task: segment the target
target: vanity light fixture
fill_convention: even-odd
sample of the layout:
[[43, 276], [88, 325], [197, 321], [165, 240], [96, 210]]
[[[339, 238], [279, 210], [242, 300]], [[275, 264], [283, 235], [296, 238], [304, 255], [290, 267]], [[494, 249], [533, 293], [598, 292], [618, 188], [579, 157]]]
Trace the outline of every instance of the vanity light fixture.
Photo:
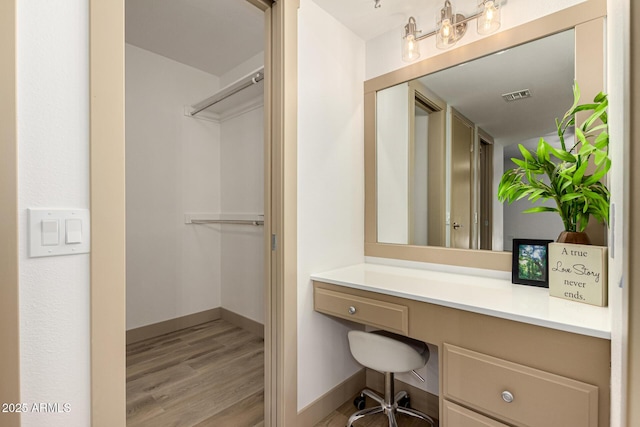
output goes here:
[[500, 0], [480, 0], [478, 13], [467, 18], [461, 14], [454, 14], [450, 0], [445, 0], [444, 5], [437, 20], [437, 26], [436, 30], [426, 34], [418, 36], [421, 31], [417, 29], [417, 24], [414, 17], [410, 17], [408, 23], [404, 26], [404, 30], [402, 38], [403, 43], [402, 54], [402, 59], [407, 62], [415, 61], [420, 55], [418, 42], [432, 36], [436, 35], [436, 46], [441, 49], [446, 49], [451, 47], [465, 35], [467, 27], [467, 22], [477, 18], [477, 32], [483, 35], [492, 33], [499, 29], [500, 25]]

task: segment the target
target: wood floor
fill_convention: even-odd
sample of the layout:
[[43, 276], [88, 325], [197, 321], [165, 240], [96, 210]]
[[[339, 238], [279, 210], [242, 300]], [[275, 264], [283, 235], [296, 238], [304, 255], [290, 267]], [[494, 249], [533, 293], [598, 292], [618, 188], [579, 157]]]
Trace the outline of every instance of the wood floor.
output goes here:
[[[217, 320], [200, 325], [133, 344], [127, 346], [127, 427], [264, 427], [264, 343], [262, 339], [223, 320]], [[344, 427], [348, 418], [355, 410], [351, 399], [320, 422], [314, 427]], [[355, 423], [354, 427], [388, 427], [387, 419], [383, 414], [367, 417]], [[425, 427], [426, 423], [400, 414], [397, 421], [400, 427]]]
[[[353, 404], [353, 399], [350, 399], [313, 427], [345, 427], [348, 419], [356, 410]], [[363, 418], [357, 421], [352, 425], [355, 427], [388, 427], [389, 425], [387, 416], [383, 414], [375, 414]], [[398, 414], [396, 418], [399, 427], [429, 427], [428, 423], [413, 417], [402, 414]], [[367, 407], [374, 406], [374, 402], [367, 398]]]
[[127, 346], [127, 427], [206, 427], [210, 426], [249, 427], [263, 425], [264, 359], [264, 343], [262, 339], [223, 320], [217, 320]]

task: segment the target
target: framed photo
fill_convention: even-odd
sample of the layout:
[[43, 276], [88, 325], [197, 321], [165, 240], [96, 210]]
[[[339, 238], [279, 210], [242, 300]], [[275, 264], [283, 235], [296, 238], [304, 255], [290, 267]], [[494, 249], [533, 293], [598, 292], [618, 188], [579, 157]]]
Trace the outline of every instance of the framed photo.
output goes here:
[[548, 273], [548, 244], [554, 240], [513, 239], [512, 266], [512, 283], [549, 288]]

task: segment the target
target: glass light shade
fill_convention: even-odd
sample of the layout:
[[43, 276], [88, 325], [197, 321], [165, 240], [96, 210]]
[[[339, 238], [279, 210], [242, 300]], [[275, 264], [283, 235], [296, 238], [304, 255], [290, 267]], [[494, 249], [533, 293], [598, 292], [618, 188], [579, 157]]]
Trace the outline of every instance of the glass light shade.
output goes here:
[[481, 2], [479, 6], [481, 15], [477, 19], [477, 32], [480, 34], [489, 34], [497, 31], [500, 27], [500, 5], [499, 1], [486, 0]]
[[416, 34], [420, 32], [417, 28], [417, 25], [414, 17], [410, 17], [408, 23], [404, 26], [404, 30], [402, 34], [402, 57], [403, 61], [407, 62], [411, 62], [415, 60], [420, 56], [418, 40], [416, 38]]
[[443, 19], [437, 23], [436, 46], [441, 49], [446, 49], [451, 47], [455, 44], [457, 40], [456, 33], [454, 25], [450, 19]]
[[420, 57], [419, 44], [417, 40], [415, 39], [415, 35], [411, 34], [404, 36], [403, 38], [402, 57], [403, 61], [408, 62], [412, 62]]

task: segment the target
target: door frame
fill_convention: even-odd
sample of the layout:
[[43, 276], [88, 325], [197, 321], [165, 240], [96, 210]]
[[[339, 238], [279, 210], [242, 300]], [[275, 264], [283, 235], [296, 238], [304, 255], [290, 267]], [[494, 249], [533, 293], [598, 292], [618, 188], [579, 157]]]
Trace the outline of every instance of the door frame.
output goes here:
[[[0, 403], [20, 403], [20, 369], [19, 290], [18, 213], [17, 107], [16, 90], [16, 0], [2, 0], [0, 4], [0, 117], [0, 193], [0, 362]], [[0, 413], [0, 424], [9, 427], [20, 427], [20, 414]]]
[[265, 12], [265, 146], [265, 185], [264, 190], [265, 238], [265, 426], [297, 425], [297, 16], [300, 0], [280, 0], [275, 2], [260, 0], [247, 0]]
[[126, 343], [125, 308], [126, 282], [125, 249], [125, 149], [124, 85], [125, 81], [124, 56], [124, 1], [90, 0], [89, 10], [90, 82], [90, 201], [91, 223], [90, 298], [91, 417], [93, 427], [126, 426], [126, 383], [125, 348]]
[[[625, 353], [623, 357], [623, 364], [628, 361], [628, 374], [626, 399], [623, 404], [623, 410], [626, 409], [626, 413], [628, 425], [637, 425], [640, 421], [640, 408], [633, 404], [640, 396], [640, 339], [637, 335], [640, 331], [640, 289], [638, 285], [640, 281], [640, 263], [629, 261], [638, 258], [640, 251], [640, 198], [625, 194], [630, 206], [627, 207], [628, 221], [623, 222], [624, 226], [629, 225], [628, 246], [628, 252], [624, 262], [629, 268], [629, 276], [625, 284], [628, 294], [628, 323], [627, 348], [623, 344], [622, 349]], [[627, 81], [629, 92], [628, 102], [629, 112], [629, 162], [625, 164], [629, 173], [628, 189], [640, 188], [640, 173], [637, 168], [630, 165], [637, 165], [640, 159], [640, 82], [637, 78], [631, 78]], [[637, 76], [640, 72], [640, 35], [638, 27], [630, 24], [629, 57], [629, 76]], [[640, 17], [640, 4], [634, 1], [630, 1], [626, 4], [629, 8], [629, 23], [635, 23]]]
[[[477, 249], [482, 249], [482, 234], [492, 236], [493, 222], [493, 207], [492, 203], [493, 199], [492, 185], [493, 181], [493, 155], [494, 141], [493, 137], [476, 125], [474, 147], [475, 153], [473, 165], [474, 169], [473, 176], [475, 196], [473, 202], [473, 208], [472, 212], [475, 222], [473, 238]], [[487, 219], [482, 213], [483, 201], [487, 207]], [[488, 229], [483, 224], [484, 220], [488, 220]], [[490, 249], [494, 245], [490, 237], [489, 240]], [[489, 187], [489, 191], [483, 192], [487, 187]], [[487, 195], [489, 196], [488, 200], [484, 200]], [[489, 167], [484, 167], [486, 163]]]
[[[93, 427], [126, 426], [125, 355], [125, 171], [124, 86], [124, 0], [90, 0], [90, 151], [91, 231], [92, 235], [91, 264], [91, 416]], [[296, 246], [297, 138], [297, 11], [300, 0], [282, 0], [272, 3], [268, 0], [247, 0], [265, 11], [266, 32], [265, 67], [265, 191], [265, 236], [276, 235], [277, 247], [273, 251], [270, 242], [265, 242], [265, 304], [265, 426], [295, 425], [297, 416], [297, 292]]]

